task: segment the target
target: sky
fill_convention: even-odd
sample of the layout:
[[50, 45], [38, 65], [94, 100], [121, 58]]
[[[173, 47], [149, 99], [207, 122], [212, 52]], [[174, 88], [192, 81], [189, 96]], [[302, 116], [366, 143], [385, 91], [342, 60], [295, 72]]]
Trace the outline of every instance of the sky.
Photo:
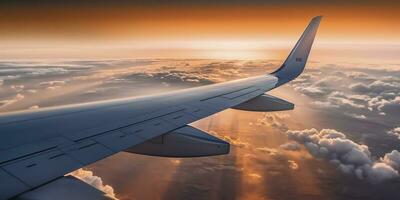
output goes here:
[[331, 59], [329, 55], [333, 52], [345, 60], [351, 56], [361, 60], [360, 53], [364, 55], [366, 50], [370, 50], [367, 58], [384, 57], [388, 60], [396, 61], [395, 54], [399, 52], [400, 38], [398, 22], [400, 15], [397, 11], [400, 5], [395, 1], [272, 1], [141, 1], [73, 1], [63, 2], [41, 1], [12, 1], [0, 4], [0, 25], [2, 29], [0, 44], [1, 59], [60, 58], [144, 58], [185, 58], [189, 57], [198, 58], [258, 59], [268, 57], [278, 58], [285, 55], [294, 44], [308, 22], [314, 16], [323, 15], [324, 19], [316, 41], [316, 51], [326, 59]]

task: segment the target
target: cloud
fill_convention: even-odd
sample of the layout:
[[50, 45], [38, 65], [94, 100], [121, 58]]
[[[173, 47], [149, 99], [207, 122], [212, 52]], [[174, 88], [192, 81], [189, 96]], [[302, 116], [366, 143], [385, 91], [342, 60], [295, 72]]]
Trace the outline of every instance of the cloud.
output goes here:
[[[342, 113], [346, 116], [358, 119], [371, 119], [375, 117], [375, 111], [382, 116], [388, 114], [397, 115], [400, 110], [400, 97], [397, 96], [400, 94], [400, 79], [393, 74], [399, 71], [388, 71], [383, 69], [365, 70], [361, 71], [352, 69], [345, 69], [339, 73], [333, 68], [325, 67], [320, 69], [321, 73], [310, 76], [301, 76], [299, 81], [296, 81], [290, 84], [295, 90], [312, 98], [311, 105], [318, 109], [327, 109], [337, 111], [337, 114]], [[369, 116], [370, 113], [374, 115]]]
[[34, 105], [28, 108], [28, 109], [32, 110], [35, 109], [39, 109], [39, 106], [38, 105]]
[[351, 71], [349, 72], [345, 72], [345, 75], [349, 78], [351, 78], [357, 80], [373, 80], [373, 77], [369, 76], [367, 73], [358, 71]]
[[347, 96], [348, 98], [354, 101], [358, 101], [363, 102], [368, 101], [372, 98], [370, 96], [366, 95], [360, 95], [354, 94], [356, 95], [351, 95]]
[[349, 139], [346, 138], [345, 134], [332, 129], [322, 129], [320, 132], [315, 129], [305, 129], [307, 130], [295, 131], [290, 130], [286, 132], [289, 138], [303, 144], [310, 153], [315, 157], [329, 160], [333, 164], [342, 172], [355, 175], [358, 179], [366, 180], [372, 183], [377, 183], [399, 177], [398, 167], [400, 164], [400, 153], [396, 150], [386, 154], [383, 158], [374, 161], [370, 152], [368, 146], [358, 144]]
[[400, 89], [400, 83], [392, 82], [386, 82], [379, 80], [375, 80], [375, 81], [369, 84], [359, 83], [355, 83], [350, 85], [349, 88], [350, 89], [355, 92], [362, 94], [368, 93], [372, 93], [379, 94], [384, 92], [397, 91]]
[[395, 136], [400, 140], [400, 127], [396, 127], [398, 128], [395, 128], [387, 132], [389, 134]]
[[356, 119], [360, 119], [363, 120], [367, 118], [366, 116], [361, 114], [362, 115], [359, 114], [351, 113], [347, 113], [345, 114], [351, 117]]
[[376, 109], [385, 113], [392, 113], [396, 114], [399, 113], [400, 109], [400, 96], [397, 96], [393, 99], [386, 99], [382, 96], [378, 96], [378, 97], [373, 98], [369, 101], [368, 102], [369, 107], [372, 109]]
[[279, 152], [277, 150], [273, 148], [263, 147], [259, 147], [257, 148], [256, 149], [256, 150], [267, 153], [267, 154], [271, 155], [275, 155]]
[[250, 178], [254, 180], [257, 180], [262, 178], [262, 175], [261, 175], [257, 173], [251, 172], [253, 173], [247, 173], [247, 176]]
[[299, 151], [300, 149], [300, 145], [296, 142], [287, 142], [287, 143], [280, 145], [280, 149], [281, 148], [285, 150], [292, 151]]
[[365, 108], [365, 106], [360, 104], [358, 104], [353, 101], [346, 98], [338, 97], [329, 97], [328, 100], [333, 104], [335, 104], [341, 107], [346, 108], [360, 109]]
[[33, 94], [38, 92], [36, 91], [38, 90], [31, 89], [29, 90], [26, 91]]
[[66, 81], [48, 81], [44, 82], [40, 82], [39, 85], [42, 86], [50, 86], [61, 85], [66, 83]]
[[341, 80], [342, 82], [342, 78], [337, 76], [332, 75], [330, 76], [326, 76], [326, 77], [319, 80], [314, 83], [313, 85], [326, 88], [327, 87], [329, 87], [331, 85], [338, 85]]
[[173, 165], [175, 166], [179, 166], [181, 164], [181, 160], [177, 159], [172, 159], [170, 160]]
[[62, 84], [63, 85], [66, 84], [66, 81], [62, 81], [61, 80], [57, 81], [49, 81], [41, 82], [40, 81], [39, 86], [43, 87], [48, 90], [54, 90], [60, 88]]
[[361, 109], [366, 108], [366, 106], [361, 104], [356, 103], [355, 101], [351, 100], [351, 98], [340, 92], [332, 92], [327, 98], [328, 101], [333, 105], [335, 105], [345, 109]]
[[20, 64], [16, 63], [9, 63], [9, 65], [0, 69], [0, 75], [6, 75], [9, 77], [6, 79], [13, 79], [30, 77], [34, 77], [48, 75], [52, 76], [55, 75], [59, 75], [69, 73], [68, 66], [62, 67], [45, 66], [41, 65], [35, 66], [28, 66], [31, 65], [27, 63], [20, 65], [22, 66], [16, 66]]
[[[329, 76], [321, 78], [318, 77], [320, 76], [314, 75], [309, 75], [304, 77], [303, 79], [303, 75], [301, 81], [297, 82], [294, 82], [292, 85], [296, 91], [298, 91], [308, 96], [315, 98], [321, 98], [331, 93], [333, 90], [330, 85], [339, 85], [339, 83], [342, 79], [341, 77], [335, 76]], [[311, 77], [313, 78], [308, 78]]]
[[10, 88], [18, 92], [22, 91], [25, 87], [24, 85], [11, 85]]
[[289, 166], [288, 167], [293, 170], [298, 170], [299, 166], [294, 160], [288, 160]]
[[287, 115], [281, 114], [270, 114], [266, 113], [263, 118], [257, 120], [257, 125], [264, 125], [273, 127], [284, 132], [288, 130], [288, 128], [286, 124], [284, 123], [284, 119], [288, 117]]
[[389, 166], [393, 166], [394, 168], [399, 169], [400, 167], [400, 152], [396, 150], [393, 150], [392, 152], [385, 154], [385, 156], [380, 160], [384, 163], [388, 164]]
[[329, 92], [324, 90], [322, 87], [310, 86], [305, 87], [297, 86], [299, 87], [295, 87], [295, 90], [300, 92], [308, 96], [315, 97], [320, 97], [321, 95], [325, 95], [329, 93]]
[[21, 94], [18, 93], [14, 98], [6, 100], [1, 100], [0, 103], [0, 108], [2, 108], [8, 106], [17, 102], [25, 98], [25, 96]]
[[228, 142], [232, 145], [236, 147], [243, 148], [250, 146], [248, 145], [250, 144], [241, 140], [240, 139], [240, 138], [232, 136], [219, 134], [213, 131], [211, 131], [209, 132], [219, 138]]
[[319, 108], [328, 109], [337, 108], [341, 107], [339, 106], [334, 104], [328, 101], [322, 102], [324, 101], [316, 101], [312, 102], [312, 104]]
[[109, 185], [104, 185], [103, 181], [102, 181], [101, 177], [95, 176], [92, 171], [82, 169], [78, 169], [78, 170], [72, 172], [68, 175], [71, 175], [77, 178], [94, 187], [103, 192], [109, 197], [115, 199], [116, 199], [113, 187], [112, 187]]
[[50, 86], [45, 89], [49, 90], [54, 90], [60, 88], [60, 86]]

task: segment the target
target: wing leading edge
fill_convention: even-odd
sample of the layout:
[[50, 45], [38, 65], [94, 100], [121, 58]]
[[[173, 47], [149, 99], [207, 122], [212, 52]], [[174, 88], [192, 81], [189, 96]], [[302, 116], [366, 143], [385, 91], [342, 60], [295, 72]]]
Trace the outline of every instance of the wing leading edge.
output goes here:
[[[272, 105], [269, 97], [261, 97], [264, 93], [285, 83], [297, 77], [304, 69], [316, 32], [321, 17], [317, 17], [312, 20], [284, 63], [279, 69], [271, 74], [259, 76], [206, 86], [157, 95], [91, 103], [21, 112], [0, 114], [0, 199], [7, 199], [29, 191], [49, 184], [72, 171], [121, 151], [127, 150], [134, 146], [170, 133], [165, 138], [184, 141], [189, 139], [199, 145], [196, 138], [205, 143], [211, 138], [201, 131], [191, 130], [183, 135], [180, 130], [188, 124], [226, 109], [234, 107], [249, 110], [262, 107], [262, 102], [269, 102], [268, 106]], [[176, 153], [181, 150], [174, 149], [174, 141], [167, 146], [169, 151]], [[227, 146], [222, 142], [214, 138], [211, 142]], [[194, 155], [203, 155], [195, 152], [190, 152]], [[157, 155], [157, 152], [151, 152], [150, 155]], [[290, 108], [290, 103], [285, 103], [289, 105], [283, 108]], [[250, 104], [257, 101], [257, 105]], [[220, 152], [229, 152], [226, 149]]]

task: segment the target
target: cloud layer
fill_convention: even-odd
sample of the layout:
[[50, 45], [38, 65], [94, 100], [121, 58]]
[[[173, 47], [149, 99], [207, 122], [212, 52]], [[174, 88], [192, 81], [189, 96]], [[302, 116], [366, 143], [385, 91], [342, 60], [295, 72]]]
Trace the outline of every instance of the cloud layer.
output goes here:
[[366, 180], [372, 183], [377, 183], [399, 177], [400, 153], [396, 150], [391, 151], [393, 152], [388, 153], [382, 158], [374, 160], [368, 147], [369, 146], [358, 144], [349, 139], [342, 133], [332, 129], [322, 129], [320, 132], [315, 129], [305, 129], [307, 130], [295, 131], [290, 130], [286, 132], [289, 138], [303, 144], [312, 155], [318, 158], [322, 158], [327, 160], [331, 163], [335, 165], [338, 169], [347, 174], [354, 174], [358, 179]]
[[322, 68], [318, 71], [311, 69], [290, 84], [295, 90], [309, 97], [313, 100], [311, 105], [319, 109], [324, 109], [332, 111], [345, 113], [349, 117], [357, 119], [368, 119], [378, 114], [382, 116], [388, 114], [392, 117], [396, 116], [400, 117], [400, 78], [397, 77], [400, 75], [400, 70], [389, 70], [381, 68], [371, 69], [366, 68], [362, 69], [346, 68], [339, 66], [330, 66]]

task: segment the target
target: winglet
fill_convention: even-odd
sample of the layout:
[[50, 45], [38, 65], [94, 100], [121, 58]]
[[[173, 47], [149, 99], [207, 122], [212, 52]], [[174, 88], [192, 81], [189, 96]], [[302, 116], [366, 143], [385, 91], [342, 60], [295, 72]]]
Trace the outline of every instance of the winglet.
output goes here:
[[296, 44], [285, 61], [280, 68], [270, 74], [272, 74], [278, 78], [278, 82], [275, 87], [277, 87], [286, 83], [294, 79], [302, 73], [304, 69], [311, 49], [318, 27], [321, 20], [322, 16], [318, 16], [313, 18]]

